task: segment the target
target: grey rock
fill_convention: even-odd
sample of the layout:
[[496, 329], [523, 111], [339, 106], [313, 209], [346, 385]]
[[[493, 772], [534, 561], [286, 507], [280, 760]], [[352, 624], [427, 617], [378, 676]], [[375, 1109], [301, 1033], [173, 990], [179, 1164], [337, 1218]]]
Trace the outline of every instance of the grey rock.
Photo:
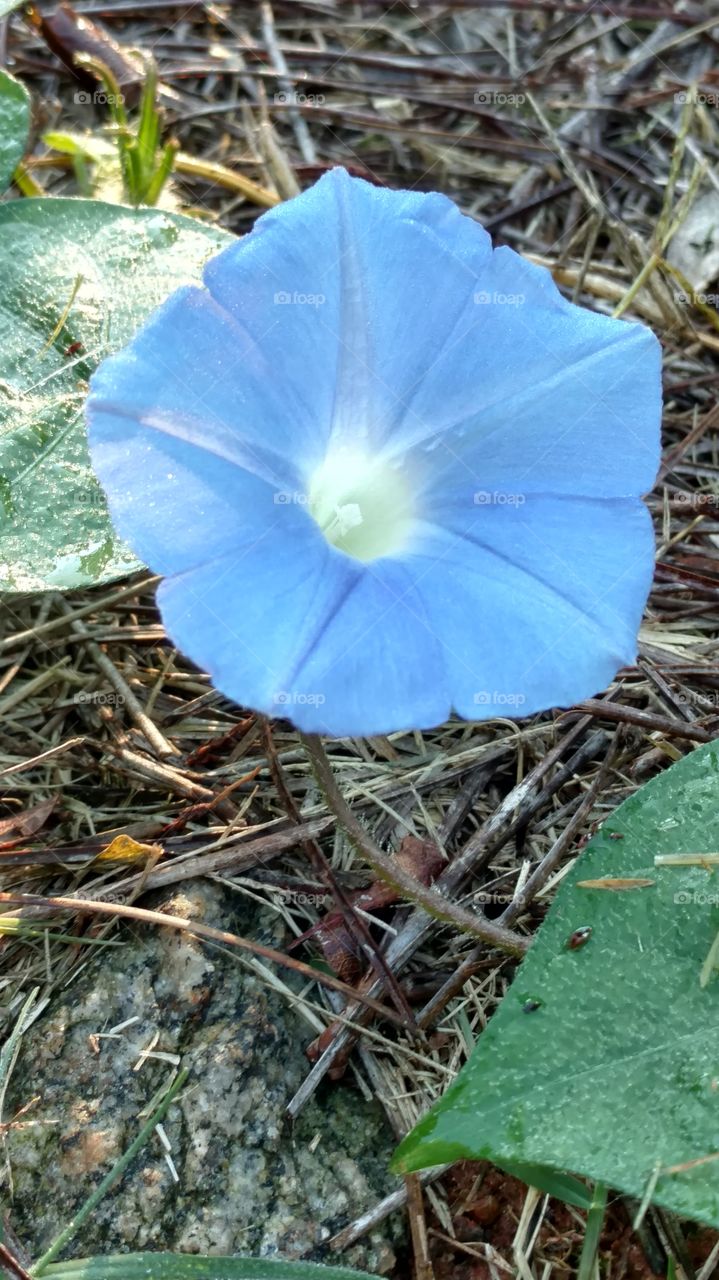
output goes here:
[[[6, 1151], [12, 1173], [11, 1224], [31, 1254], [40, 1255], [136, 1136], [159, 1091], [165, 1091], [179, 1057], [191, 1076], [164, 1120], [170, 1162], [157, 1135], [153, 1135], [62, 1256], [163, 1249], [183, 1252], [335, 1260], [383, 1275], [394, 1265], [393, 1247], [402, 1236], [402, 1220], [392, 1219], [339, 1259], [330, 1259], [322, 1248], [333, 1233], [399, 1185], [387, 1170], [393, 1142], [381, 1112], [349, 1084], [329, 1085], [306, 1107], [293, 1129], [285, 1121], [285, 1106], [309, 1069], [303, 1049], [313, 1032], [284, 997], [252, 973], [234, 955], [168, 929], [125, 929], [125, 947], [102, 952], [26, 1033], [3, 1112], [7, 1120], [34, 1098], [39, 1101], [6, 1133]], [[276, 915], [217, 886], [198, 881], [162, 905], [166, 910], [281, 947], [284, 933]]]

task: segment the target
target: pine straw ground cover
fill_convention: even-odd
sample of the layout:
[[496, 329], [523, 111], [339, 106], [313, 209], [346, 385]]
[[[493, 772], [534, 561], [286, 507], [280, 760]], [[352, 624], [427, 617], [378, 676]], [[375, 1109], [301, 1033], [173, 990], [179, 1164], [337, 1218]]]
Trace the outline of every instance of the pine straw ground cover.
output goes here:
[[[384, 849], [402, 848], [416, 862], [437, 845], [453, 871], [454, 901], [531, 938], [557, 884], [592, 829], [641, 783], [719, 729], [719, 475], [716, 440], [719, 321], [711, 288], [719, 263], [712, 252], [719, 207], [716, 161], [719, 136], [718, 5], [534, 0], [417, 5], [365, 3], [171, 4], [164, 0], [90, 0], [77, 6], [121, 42], [155, 54], [168, 125], [189, 161], [175, 181], [175, 200], [242, 234], [260, 211], [241, 191], [249, 178], [273, 199], [287, 197], [336, 163], [380, 183], [446, 192], [502, 241], [551, 268], [559, 284], [579, 303], [607, 311], [618, 307], [650, 323], [663, 341], [665, 360], [665, 464], [649, 501], [657, 523], [657, 570], [636, 666], [622, 671], [610, 689], [580, 708], [516, 722], [450, 723], [430, 733], [328, 744], [345, 795]], [[0, 645], [0, 840], [3, 890], [143, 906], [143, 894], [197, 875], [213, 876], [271, 904], [285, 917], [288, 945], [329, 912], [323, 856], [345, 892], [370, 885], [371, 877], [329, 814], [291, 725], [265, 723], [224, 700], [165, 640], [147, 575], [109, 588], [4, 601]], [[389, 904], [371, 928], [395, 987], [377, 998], [410, 1005], [418, 1028], [412, 1032], [354, 1006], [358, 1032], [330, 1031], [293, 1114], [326, 1071], [337, 1073], [345, 1059], [379, 1100], [400, 1136], [455, 1075], [510, 981], [515, 961], [439, 923], [423, 929], [407, 904]], [[433, 1181], [407, 1183], [419, 1277], [562, 1276], [575, 1266], [583, 1230], [582, 1216], [485, 1167], [462, 1166]], [[28, 171], [49, 191], [73, 192], [72, 177], [38, 139], [47, 128], [100, 128], [104, 111], [76, 103], [77, 85], [29, 14], [16, 13], [4, 25], [5, 64], [35, 89], [36, 143]], [[12, 931], [3, 940], [0, 1005], [3, 1034], [11, 1033], [29, 991], [39, 987], [38, 1009], [86, 963], [87, 947]], [[648, 1218], [639, 1239], [624, 1205], [614, 1203], [600, 1250], [615, 1277], [666, 1273], [666, 1222]], [[287, 952], [295, 960], [324, 956], [343, 982], [361, 979], [356, 938], [335, 926]], [[122, 924], [87, 908], [57, 917], [53, 932], [114, 937]], [[689, 1232], [688, 1248], [702, 1280], [713, 1274], [718, 1252], [712, 1232]], [[308, 982], [305, 995], [329, 1026], [346, 995]], [[48, 908], [21, 912], [22, 930], [49, 916]], [[119, 833], [135, 840], [99, 858]], [[360, 1220], [344, 1242], [368, 1227]]]

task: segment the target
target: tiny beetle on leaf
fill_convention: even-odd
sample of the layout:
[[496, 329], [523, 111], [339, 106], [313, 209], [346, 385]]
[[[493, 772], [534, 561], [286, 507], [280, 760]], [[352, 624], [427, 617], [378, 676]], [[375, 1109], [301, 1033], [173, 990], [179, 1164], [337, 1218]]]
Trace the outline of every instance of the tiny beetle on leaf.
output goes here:
[[522, 1011], [526, 1014], [534, 1012], [542, 1006], [542, 1002], [537, 1000], [529, 999], [523, 1004]]
[[584, 946], [588, 941], [592, 934], [592, 928], [589, 926], [582, 926], [572, 933], [567, 941], [566, 946], [570, 949], [575, 950]]

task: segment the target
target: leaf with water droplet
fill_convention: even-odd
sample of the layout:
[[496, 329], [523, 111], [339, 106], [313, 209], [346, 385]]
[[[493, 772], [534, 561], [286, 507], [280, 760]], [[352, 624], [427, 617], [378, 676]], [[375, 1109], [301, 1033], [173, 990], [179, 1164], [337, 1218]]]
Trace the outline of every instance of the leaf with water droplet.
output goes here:
[[[395, 1158], [396, 1170], [409, 1171], [462, 1158], [487, 1158], [503, 1165], [512, 1160], [575, 1173], [612, 1186], [640, 1200], [655, 1177], [652, 1199], [679, 1214], [719, 1226], [719, 980], [701, 985], [702, 971], [719, 928], [719, 876], [714, 865], [655, 865], [655, 857], [719, 849], [719, 742], [693, 751], [629, 798], [617, 811], [611, 826], [624, 834], [618, 842], [609, 827], [594, 837], [563, 881], [554, 904], [512, 986], [455, 1083], [402, 1143]], [[595, 885], [612, 881], [647, 881], [638, 892], [601, 892]], [[590, 930], [586, 944], [576, 949], [566, 943], [579, 929]], [[528, 999], [539, 1005], [528, 1018], [524, 1010]]]
[[112, 530], [103, 495], [89, 464], [83, 409], [89, 378], [101, 358], [125, 345], [151, 310], [179, 285], [198, 280], [206, 260], [234, 239], [229, 234], [182, 216], [151, 209], [133, 210], [97, 201], [46, 198], [17, 201], [0, 206], [0, 566], [0, 590], [19, 591], [68, 588], [111, 580], [140, 567]]

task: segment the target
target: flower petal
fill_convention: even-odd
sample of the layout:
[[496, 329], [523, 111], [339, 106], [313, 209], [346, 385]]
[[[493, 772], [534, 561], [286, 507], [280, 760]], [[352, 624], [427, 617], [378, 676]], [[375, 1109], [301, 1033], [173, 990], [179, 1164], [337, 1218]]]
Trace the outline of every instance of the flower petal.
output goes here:
[[623, 664], [635, 661], [637, 632], [653, 569], [653, 536], [650, 514], [639, 500], [606, 501], [530, 496], [522, 506], [483, 507], [474, 521], [455, 518], [444, 527], [427, 525], [408, 562], [417, 588], [425, 600], [434, 631], [441, 638], [453, 706], [464, 717], [478, 719], [500, 715], [525, 716], [552, 706], [567, 706], [605, 687]]
[[[436, 358], [438, 340], [451, 345], [453, 329], [477, 285], [478, 271], [492, 251], [489, 236], [443, 195], [379, 189], [336, 168], [298, 197], [264, 214], [253, 233], [209, 262], [203, 277], [215, 300], [256, 336], [281, 375], [289, 396], [327, 444], [328, 429], [336, 446], [349, 441], [355, 449], [378, 447], [404, 415], [428, 365]], [[287, 299], [283, 307], [272, 304], [274, 293]], [[314, 307], [299, 299], [324, 299]], [[322, 350], [323, 369], [319, 372], [317, 350]], [[333, 388], [334, 398], [330, 409], [328, 386]]]
[[292, 406], [287, 403], [264, 351], [213, 300], [205, 289], [186, 287], [177, 291], [158, 309], [127, 348], [102, 363], [92, 379], [87, 408], [92, 440], [102, 438], [102, 414], [133, 418], [150, 429], [194, 444], [199, 451], [236, 465], [267, 480], [274, 488], [291, 488], [301, 483], [296, 460], [301, 453]]
[[181, 420], [170, 414], [165, 421], [160, 410], [147, 410], [140, 421], [131, 402], [133, 382], [118, 396], [123, 408], [110, 409], [99, 399], [91, 406], [89, 434], [94, 467], [104, 487], [114, 525], [145, 563], [161, 574], [180, 573], [226, 554], [238, 555], [272, 530], [282, 530], [282, 536], [292, 540], [308, 529], [323, 543], [319, 530], [294, 492], [274, 487], [266, 479], [215, 452], [220, 433], [197, 428], [194, 438], [183, 438]]
[[321, 693], [325, 697], [318, 716], [308, 716], [299, 707], [291, 717], [300, 728], [337, 736], [370, 735], [412, 728], [429, 728], [446, 720], [452, 707], [444, 672], [441, 643], [432, 623], [430, 612], [404, 563], [383, 558], [363, 567], [351, 590], [324, 619], [320, 630], [293, 674], [294, 683]]
[[377, 574], [327, 545], [322, 538], [287, 538], [275, 528], [241, 555], [228, 554], [211, 563], [164, 581], [159, 588], [158, 599], [167, 631], [173, 641], [211, 676], [217, 687], [240, 703], [270, 715], [287, 716], [304, 731], [340, 736], [377, 733], [400, 727], [428, 726], [441, 722], [449, 713], [448, 695], [442, 685], [439, 646], [427, 623], [425, 608], [403, 568], [385, 561]]
[[475, 490], [487, 492], [581, 494], [593, 497], [638, 496], [652, 488], [659, 463], [659, 422], [661, 410], [661, 347], [646, 326], [614, 319], [577, 307], [562, 298], [549, 273], [504, 248], [494, 251], [477, 296], [485, 300], [465, 308], [463, 333], [427, 370], [414, 406], [415, 419], [405, 421], [392, 444], [392, 452], [432, 458], [432, 489], [450, 495]]

